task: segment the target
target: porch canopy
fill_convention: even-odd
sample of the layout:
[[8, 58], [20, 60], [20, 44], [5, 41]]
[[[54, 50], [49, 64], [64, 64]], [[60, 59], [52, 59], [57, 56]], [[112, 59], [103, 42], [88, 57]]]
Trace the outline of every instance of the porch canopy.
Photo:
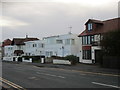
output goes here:
[[14, 53], [15, 54], [19, 55], [24, 54], [23, 50], [15, 50]]

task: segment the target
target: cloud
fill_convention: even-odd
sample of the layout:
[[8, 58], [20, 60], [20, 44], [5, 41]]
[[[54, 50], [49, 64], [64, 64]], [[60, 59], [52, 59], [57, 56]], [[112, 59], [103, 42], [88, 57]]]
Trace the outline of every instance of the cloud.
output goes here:
[[14, 28], [22, 26], [26, 26], [29, 25], [29, 24], [20, 20], [15, 19], [10, 17], [4, 16], [0, 16], [0, 27], [7, 27]]
[[[112, 18], [117, 17], [118, 13], [117, 15], [117, 5], [116, 1], [118, 0], [109, 0], [110, 2], [108, 3], [96, 6], [92, 6], [90, 3], [89, 5], [81, 3], [77, 3], [77, 1], [87, 1], [87, 0], [76, 0], [72, 3], [67, 2], [65, 3], [60, 0], [61, 2], [56, 1], [58, 0], [52, 0], [52, 2], [49, 1], [51, 0], [42, 0], [47, 2], [39, 2], [40, 0], [35, 0], [32, 2], [31, 2], [28, 0], [22, 0], [24, 2], [21, 2], [21, 0], [14, 0], [14, 1], [18, 1], [20, 2], [9, 2], [12, 0], [8, 0], [8, 2], [4, 2], [2, 5], [2, 10], [5, 24], [8, 24], [3, 29], [3, 38], [9, 38], [25, 36], [26, 33], [28, 33], [28, 35], [42, 38], [42, 37], [47, 36], [62, 34], [65, 34], [69, 32], [69, 26], [72, 26], [72, 32], [78, 34], [85, 29], [84, 27], [84, 23], [89, 19], [91, 18], [103, 20], [111, 19]], [[14, 27], [20, 27], [18, 28], [12, 28]], [[92, 0], [88, 0], [91, 1], [92, 4]], [[96, 1], [101, 1], [99, 0], [98, 0]], [[105, 0], [104, 0], [105, 2], [107, 1]], [[111, 2], [114, 1], [114, 3]], [[6, 28], [6, 27], [8, 27], [10, 28]]]

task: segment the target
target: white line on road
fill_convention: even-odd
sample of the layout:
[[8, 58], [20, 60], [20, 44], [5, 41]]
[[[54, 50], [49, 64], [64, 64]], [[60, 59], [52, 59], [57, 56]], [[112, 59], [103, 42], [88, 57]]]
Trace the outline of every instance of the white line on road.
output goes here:
[[93, 82], [91, 83], [104, 86], [116, 88], [120, 88], [120, 87], [112, 85], [105, 84], [103, 83]]
[[37, 74], [41, 74], [49, 76], [57, 77], [61, 78], [65, 78], [66, 77], [60, 76], [59, 76], [51, 74], [43, 73], [37, 72]]

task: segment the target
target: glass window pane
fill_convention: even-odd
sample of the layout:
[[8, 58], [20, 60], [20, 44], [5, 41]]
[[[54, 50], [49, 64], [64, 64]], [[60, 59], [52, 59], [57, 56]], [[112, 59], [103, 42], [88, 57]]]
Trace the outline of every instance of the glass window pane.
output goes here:
[[70, 43], [70, 39], [66, 39], [65, 42], [65, 44], [69, 45]]
[[86, 43], [85, 41], [85, 44], [87, 44], [87, 35], [85, 38]]
[[90, 44], [90, 36], [88, 36], [88, 44]]
[[61, 40], [56, 40], [57, 45], [58, 44], [62, 44], [64, 42]]
[[73, 45], [75, 44], [75, 40], [73, 38], [71, 41], [72, 46]]

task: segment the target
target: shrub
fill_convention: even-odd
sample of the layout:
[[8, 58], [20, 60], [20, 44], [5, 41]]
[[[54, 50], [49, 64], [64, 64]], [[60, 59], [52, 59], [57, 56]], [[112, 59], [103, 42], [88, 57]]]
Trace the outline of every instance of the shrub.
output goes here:
[[71, 61], [72, 64], [76, 64], [78, 61], [79, 60], [78, 57], [77, 57], [73, 55], [66, 55], [68, 56], [64, 57], [64, 59]]

